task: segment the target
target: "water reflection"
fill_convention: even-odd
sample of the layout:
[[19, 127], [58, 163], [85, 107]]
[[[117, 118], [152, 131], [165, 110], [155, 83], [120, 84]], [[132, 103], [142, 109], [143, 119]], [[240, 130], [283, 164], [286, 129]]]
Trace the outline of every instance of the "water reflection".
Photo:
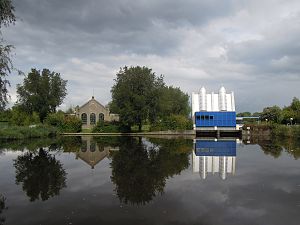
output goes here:
[[22, 187], [31, 201], [34, 201], [40, 199], [44, 201], [54, 196], [59, 194], [60, 190], [66, 186], [66, 173], [62, 166], [62, 164], [56, 159], [54, 155], [50, 154], [46, 149], [41, 148], [37, 151], [31, 152], [27, 152], [23, 155], [19, 155], [14, 161], [14, 166], [16, 170], [16, 184], [21, 184], [22, 182]]
[[[91, 166], [92, 169], [101, 161], [105, 158], [108, 157], [111, 151], [115, 151], [119, 150], [119, 147], [115, 146], [111, 146], [109, 145], [113, 143], [105, 143], [104, 139], [98, 138], [93, 138], [89, 136], [82, 137], [82, 138], [80, 151], [76, 151], [76, 159], [80, 159], [86, 163]], [[115, 145], [117, 144], [112, 144]]]
[[200, 177], [203, 179], [207, 178], [208, 173], [214, 174], [218, 173], [221, 179], [225, 180], [228, 174], [235, 175], [236, 161], [236, 140], [234, 139], [219, 140], [215, 139], [194, 139], [194, 150], [192, 156], [193, 172], [197, 172], [200, 173]]
[[171, 177], [176, 174], [178, 174], [189, 166], [188, 153], [180, 148], [184, 144], [179, 144], [176, 150], [176, 145], [168, 146], [170, 142], [166, 142], [162, 140], [158, 140], [155, 142], [147, 143], [147, 140], [142, 138], [123, 138], [120, 146], [120, 150], [112, 154], [112, 163], [111, 161], [112, 173], [111, 180], [116, 186], [115, 190], [120, 201], [126, 204], [128, 203], [133, 204], [145, 204], [152, 200], [157, 195], [163, 193], [167, 178]]
[[0, 225], [3, 225], [5, 221], [5, 217], [4, 217], [1, 215], [4, 210], [5, 208], [6, 210], [5, 200], [6, 200], [4, 196], [3, 197], [1, 193], [0, 196]]
[[262, 151], [267, 155], [269, 155], [275, 158], [279, 158], [282, 154], [284, 152], [285, 152], [294, 157], [294, 159], [299, 159], [300, 157], [300, 139], [298, 138], [290, 138], [284, 137], [286, 138], [278, 137], [271, 137], [267, 138], [267, 137], [262, 138], [258, 137], [252, 137], [245, 140], [243, 140], [243, 143], [247, 145], [248, 144], [258, 144], [261, 148]]

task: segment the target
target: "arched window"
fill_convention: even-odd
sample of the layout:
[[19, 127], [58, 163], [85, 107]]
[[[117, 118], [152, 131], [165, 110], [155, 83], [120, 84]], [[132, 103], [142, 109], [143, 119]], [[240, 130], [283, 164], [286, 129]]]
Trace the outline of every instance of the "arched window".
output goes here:
[[88, 114], [84, 113], [82, 115], [81, 113], [81, 118], [82, 124], [87, 124], [87, 115]]
[[91, 113], [90, 116], [90, 124], [93, 125], [96, 123], [96, 115], [93, 113]]
[[104, 121], [104, 115], [105, 114], [101, 113], [99, 115], [99, 119], [100, 123], [102, 121]]

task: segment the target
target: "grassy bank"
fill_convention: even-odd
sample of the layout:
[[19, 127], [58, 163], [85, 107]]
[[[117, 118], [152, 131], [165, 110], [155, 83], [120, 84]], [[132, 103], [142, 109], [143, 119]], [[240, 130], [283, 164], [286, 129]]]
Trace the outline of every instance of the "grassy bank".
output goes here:
[[300, 126], [298, 125], [289, 126], [280, 124], [245, 124], [243, 127], [244, 130], [248, 130], [249, 127], [251, 132], [252, 130], [252, 135], [253, 133], [258, 134], [262, 134], [263, 132], [268, 133], [273, 136], [276, 137], [289, 137], [300, 138]]
[[51, 137], [55, 136], [59, 134], [58, 129], [54, 127], [45, 125], [39, 125], [35, 127], [21, 126], [9, 126], [1, 129], [0, 132], [0, 139], [13, 140], [31, 138], [42, 138]]

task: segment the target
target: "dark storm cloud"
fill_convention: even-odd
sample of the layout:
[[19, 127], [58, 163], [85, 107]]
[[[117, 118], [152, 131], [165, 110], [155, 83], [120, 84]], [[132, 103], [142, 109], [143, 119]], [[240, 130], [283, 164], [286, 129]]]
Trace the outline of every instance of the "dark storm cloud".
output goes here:
[[[71, 47], [82, 50], [88, 55], [88, 49], [92, 50], [97, 49], [98, 51], [110, 49], [111, 53], [119, 52], [149, 54], [163, 54], [177, 47], [180, 41], [178, 36], [171, 31], [184, 26], [197, 26], [206, 22], [212, 18], [221, 17], [231, 12], [233, 8], [231, 1], [204, 1], [200, 2], [192, 0], [188, 1], [130, 1], [99, 1], [93, 0], [83, 1], [79, 0], [73, 1], [57, 1], [24, 0], [15, 2], [17, 13], [24, 23], [30, 25], [24, 32], [31, 32], [32, 29], [37, 30], [43, 30], [47, 36], [42, 36], [35, 46], [47, 46], [51, 47], [51, 43], [67, 48], [73, 54]], [[29, 42], [35, 40], [30, 38]], [[102, 50], [101, 45], [105, 46]]]

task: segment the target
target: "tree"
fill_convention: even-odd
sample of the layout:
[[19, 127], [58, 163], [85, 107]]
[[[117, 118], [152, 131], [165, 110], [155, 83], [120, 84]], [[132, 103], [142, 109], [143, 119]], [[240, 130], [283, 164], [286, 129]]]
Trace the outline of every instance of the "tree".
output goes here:
[[164, 86], [163, 77], [161, 76], [157, 77], [154, 72], [150, 69], [146, 67], [142, 67], [138, 66], [129, 68], [125, 66], [125, 67], [120, 69], [115, 80], [115, 83], [111, 90], [112, 96], [111, 111], [120, 115], [121, 122], [130, 127], [133, 125], [138, 125], [140, 132], [143, 124], [146, 120], [153, 121], [157, 118], [159, 109], [159, 90]]
[[251, 112], [240, 112], [242, 113], [239, 113], [235, 116], [242, 117], [250, 117], [251, 116]]
[[264, 120], [271, 121], [276, 123], [280, 123], [282, 119], [282, 114], [281, 109], [280, 107], [275, 105], [276, 106], [268, 107], [264, 108], [262, 113], [261, 114], [261, 119]]
[[62, 79], [59, 73], [51, 72], [47, 69], [43, 69], [42, 72], [33, 68], [29, 74], [25, 77], [22, 85], [19, 84], [17, 87], [18, 99], [18, 105], [23, 108], [26, 112], [30, 113], [37, 112], [39, 115], [41, 121], [43, 121], [49, 113], [55, 113], [58, 106], [62, 104], [63, 100], [67, 94], [66, 85], [67, 81]]
[[[4, 109], [8, 101], [8, 91], [7, 87], [9, 86], [9, 82], [6, 78], [12, 71], [14, 68], [10, 57], [10, 53], [13, 46], [4, 44], [4, 41], [2, 37], [2, 33], [0, 29], [0, 110]], [[4, 25], [6, 27], [15, 22], [16, 20], [14, 13], [14, 8], [12, 4], [11, 0], [1, 0], [0, 3], [0, 27], [1, 29]]]
[[3, 26], [9, 26], [9, 24], [14, 23], [16, 20], [14, 13], [15, 10], [12, 4], [11, 0], [1, 0], [0, 3], [0, 13], [1, 11], [0, 18], [0, 29]]
[[181, 91], [180, 88], [176, 87], [169, 86], [165, 86], [163, 87], [162, 87], [160, 96], [159, 101], [160, 112], [160, 116], [163, 117], [169, 116], [173, 114], [178, 115], [188, 116], [189, 112], [190, 112], [189, 101], [189, 96]]

